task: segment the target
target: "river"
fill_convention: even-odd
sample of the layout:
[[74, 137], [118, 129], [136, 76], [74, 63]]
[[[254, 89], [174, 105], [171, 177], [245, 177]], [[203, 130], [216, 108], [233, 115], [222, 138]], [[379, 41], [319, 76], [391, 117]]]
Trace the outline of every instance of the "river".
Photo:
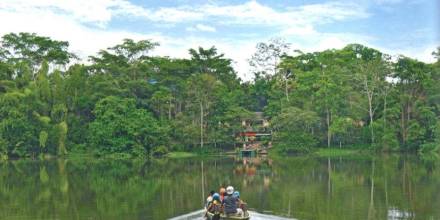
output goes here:
[[331, 158], [313, 157], [240, 158], [218, 157], [184, 159], [126, 160], [92, 159], [64, 159], [40, 161], [24, 160], [0, 162], [0, 219], [190, 219], [191, 212], [195, 219], [200, 219], [200, 210], [207, 194], [212, 189], [216, 190], [222, 185], [232, 185], [240, 191], [241, 198], [247, 202], [255, 219], [327, 219], [440, 219], [440, 161], [432, 160], [422, 160], [414, 156], [396, 155], [373, 157], [363, 156], [335, 157]]

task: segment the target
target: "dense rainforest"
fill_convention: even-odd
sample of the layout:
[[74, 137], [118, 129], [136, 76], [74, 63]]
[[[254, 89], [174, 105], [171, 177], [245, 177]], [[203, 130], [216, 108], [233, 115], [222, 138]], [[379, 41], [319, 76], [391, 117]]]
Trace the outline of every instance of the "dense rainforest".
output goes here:
[[69, 43], [30, 33], [11, 33], [3, 36], [0, 42], [0, 158], [33, 157], [79, 153], [98, 155], [121, 155], [135, 157], [162, 155], [170, 151], [198, 151], [202, 149], [221, 149], [235, 142], [234, 134], [242, 129], [241, 120], [254, 118], [253, 112], [262, 112], [269, 118], [273, 135], [274, 148], [281, 152], [310, 152], [318, 147], [363, 148], [378, 151], [407, 151], [423, 153], [440, 152], [440, 48], [432, 54], [438, 61], [430, 64], [403, 56], [390, 56], [372, 48], [357, 44], [350, 44], [343, 48], [310, 53], [290, 49], [288, 44], [276, 39], [256, 45], [256, 52], [249, 60], [254, 76], [253, 81], [244, 81], [237, 76], [232, 60], [227, 58], [214, 47], [189, 49], [189, 59], [154, 56], [150, 54], [159, 44], [149, 40], [137, 41], [126, 39], [119, 44], [101, 51], [85, 60], [69, 51]]

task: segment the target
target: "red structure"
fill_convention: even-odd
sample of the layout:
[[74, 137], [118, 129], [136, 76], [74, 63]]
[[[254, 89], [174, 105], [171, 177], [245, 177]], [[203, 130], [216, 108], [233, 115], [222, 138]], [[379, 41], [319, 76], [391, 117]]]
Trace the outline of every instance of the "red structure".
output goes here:
[[266, 148], [271, 146], [271, 142], [270, 138], [273, 132], [270, 129], [268, 120], [265, 119], [262, 112], [255, 112], [255, 116], [251, 119], [243, 120], [242, 125], [243, 130], [236, 133], [236, 143], [242, 144], [241, 155], [254, 155], [261, 152], [267, 152]]
[[245, 131], [247, 132], [240, 132], [238, 135], [242, 137], [255, 137], [257, 136], [257, 132], [249, 131]]

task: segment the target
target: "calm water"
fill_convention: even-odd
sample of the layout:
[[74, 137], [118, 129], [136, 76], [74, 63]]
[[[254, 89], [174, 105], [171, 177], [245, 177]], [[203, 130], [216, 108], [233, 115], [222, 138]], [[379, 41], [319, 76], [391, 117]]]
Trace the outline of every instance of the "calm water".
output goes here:
[[258, 213], [302, 219], [440, 219], [440, 161], [425, 162], [414, 157], [396, 156], [368, 158], [309, 158], [294, 157], [273, 159], [263, 158], [248, 160], [224, 158], [195, 159], [140, 161], [112, 160], [95, 160], [91, 159], [38, 161], [20, 160], [0, 163], [0, 219], [166, 219], [200, 210], [206, 193], [211, 189], [215, 189], [224, 184], [231, 184], [240, 190], [243, 199], [248, 202], [250, 208]]

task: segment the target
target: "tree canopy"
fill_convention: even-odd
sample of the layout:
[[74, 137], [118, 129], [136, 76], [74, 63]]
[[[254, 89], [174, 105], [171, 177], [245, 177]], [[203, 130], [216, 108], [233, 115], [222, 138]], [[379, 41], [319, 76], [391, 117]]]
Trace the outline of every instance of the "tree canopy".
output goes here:
[[[90, 62], [86, 64], [75, 63], [77, 56], [69, 51], [69, 43], [29, 33], [12, 33], [3, 36], [0, 45], [0, 157], [35, 157], [48, 154], [61, 155], [78, 152], [100, 155], [117, 154], [140, 157], [160, 154], [175, 150], [195, 151], [201, 148], [218, 149], [234, 146], [236, 132], [242, 131], [241, 120], [252, 119], [254, 112], [262, 111], [271, 123], [274, 134], [273, 145], [286, 152], [308, 152], [319, 146], [339, 147], [360, 146], [383, 151], [398, 150], [427, 152], [438, 151], [440, 104], [440, 63], [425, 63], [408, 57], [400, 56], [395, 59], [377, 50], [358, 44], [348, 45], [344, 48], [308, 53], [297, 51], [289, 53], [289, 44], [276, 40], [257, 45], [257, 52], [250, 61], [253, 67], [254, 80], [247, 82], [240, 81], [232, 65], [232, 60], [227, 58], [214, 47], [189, 49], [189, 59], [152, 56], [150, 52], [160, 45], [150, 40], [135, 41], [125, 38], [121, 43], [90, 56]], [[438, 60], [438, 50], [432, 53]]]

